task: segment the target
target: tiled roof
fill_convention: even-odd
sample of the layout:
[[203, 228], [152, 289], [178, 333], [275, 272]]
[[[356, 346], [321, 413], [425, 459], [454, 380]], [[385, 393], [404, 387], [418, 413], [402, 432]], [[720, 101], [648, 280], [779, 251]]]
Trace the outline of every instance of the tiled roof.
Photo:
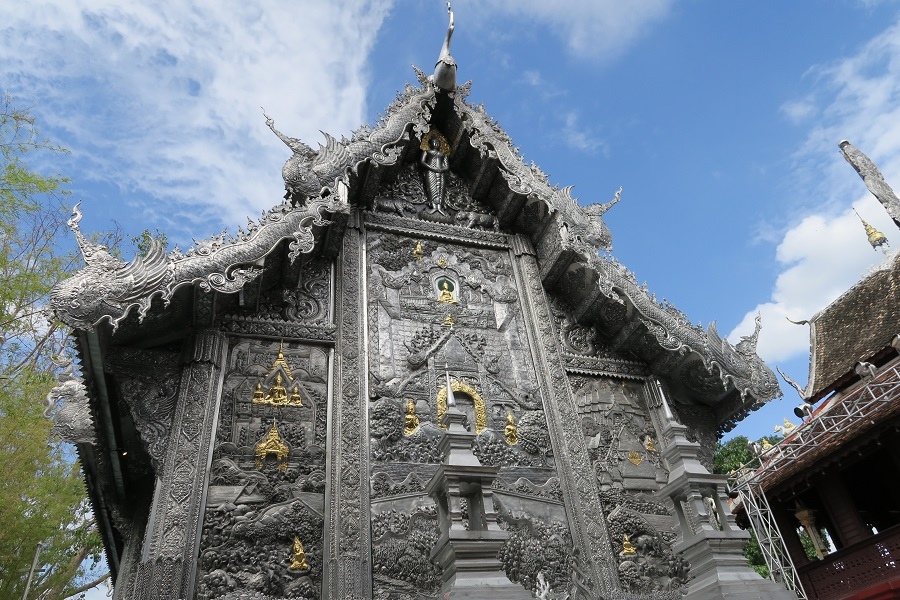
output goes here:
[[894, 335], [900, 332], [900, 254], [890, 267], [873, 273], [856, 284], [811, 320], [811, 342], [810, 373], [807, 394], [809, 400], [816, 400], [847, 383], [846, 375], [853, 372], [856, 362], [869, 359], [886, 347]]

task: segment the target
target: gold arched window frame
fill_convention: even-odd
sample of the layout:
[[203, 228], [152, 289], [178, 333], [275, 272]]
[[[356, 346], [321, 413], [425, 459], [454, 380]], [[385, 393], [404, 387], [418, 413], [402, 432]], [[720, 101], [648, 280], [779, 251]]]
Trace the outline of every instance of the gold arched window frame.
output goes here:
[[[454, 393], [463, 393], [472, 398], [475, 410], [476, 422], [476, 434], [479, 434], [487, 428], [487, 421], [485, 405], [483, 398], [476, 389], [465, 381], [451, 380], [451, 387]], [[447, 408], [447, 388], [445, 384], [439, 390], [436, 398], [437, 408], [437, 416], [438, 422], [442, 428], [446, 428], [441, 423], [441, 419]]]

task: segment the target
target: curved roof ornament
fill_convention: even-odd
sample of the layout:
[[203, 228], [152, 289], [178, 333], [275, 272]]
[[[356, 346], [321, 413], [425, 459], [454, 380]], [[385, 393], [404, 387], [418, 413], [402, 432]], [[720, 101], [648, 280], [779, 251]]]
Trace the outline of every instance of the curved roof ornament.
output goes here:
[[454, 31], [454, 15], [449, 0], [447, 6], [449, 17], [449, 23], [446, 35], [435, 69], [432, 79], [435, 87], [446, 92], [456, 92], [456, 79], [457, 65], [450, 52], [451, 39]]

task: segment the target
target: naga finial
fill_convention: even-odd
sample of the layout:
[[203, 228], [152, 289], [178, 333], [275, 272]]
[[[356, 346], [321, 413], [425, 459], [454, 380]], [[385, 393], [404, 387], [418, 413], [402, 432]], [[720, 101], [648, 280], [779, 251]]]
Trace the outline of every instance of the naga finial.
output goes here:
[[72, 208], [72, 216], [67, 222], [68, 227], [70, 228], [75, 236], [84, 260], [86, 264], [100, 267], [115, 268], [122, 265], [122, 262], [109, 253], [104, 245], [91, 242], [80, 230], [79, 224], [83, 217], [82, 213], [79, 208], [80, 202]]
[[445, 39], [437, 62], [432, 80], [435, 86], [440, 89], [447, 92], [454, 92], [456, 89], [456, 76], [457, 66], [450, 52], [451, 39], [454, 31], [454, 16], [450, 2], [448, 0], [447, 7], [449, 18], [449, 24]]

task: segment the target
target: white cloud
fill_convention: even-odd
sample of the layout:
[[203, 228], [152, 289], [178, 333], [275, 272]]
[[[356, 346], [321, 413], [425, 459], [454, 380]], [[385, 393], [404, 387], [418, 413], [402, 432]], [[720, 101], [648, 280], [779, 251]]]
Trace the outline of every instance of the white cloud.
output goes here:
[[[869, 247], [859, 220], [848, 207], [851, 201], [863, 218], [885, 233], [895, 248], [900, 247], [900, 233], [874, 198], [867, 193], [856, 173], [839, 155], [838, 142], [846, 137], [878, 164], [888, 182], [900, 183], [900, 23], [896, 23], [869, 42], [854, 55], [830, 65], [814, 69], [818, 76], [818, 95], [832, 99], [818, 112], [818, 118], [797, 155], [793, 170], [797, 193], [806, 195], [797, 202], [807, 207], [807, 215], [783, 234], [775, 256], [782, 269], [776, 280], [770, 300], [751, 310], [728, 337], [735, 339], [752, 331], [752, 320], [757, 312], [762, 312], [764, 325], [759, 341], [759, 353], [767, 361], [784, 361], [808, 354], [808, 328], [789, 324], [784, 317], [796, 320], [807, 319], [843, 293], [884, 256]], [[817, 109], [803, 108], [811, 114]]]
[[478, 2], [477, 8], [488, 13], [499, 12], [521, 16], [529, 20], [546, 24], [565, 44], [571, 52], [583, 58], [600, 61], [608, 61], [618, 56], [645, 33], [649, 27], [665, 17], [674, 3], [670, 0], [647, 0], [640, 2], [622, 2], [618, 0], [559, 0], [552, 2], [537, 0], [497, 0], [490, 2]]
[[365, 121], [366, 58], [392, 0], [317, 2], [274, 1], [261, 4], [231, 0], [176, 3], [153, 0], [140, 3], [122, 3], [115, 0], [36, 0], [26, 3], [0, 3], [0, 43], [6, 55], [0, 65], [0, 80], [21, 102], [34, 104], [46, 127], [62, 133], [53, 137], [73, 149], [81, 160], [78, 176], [117, 184], [126, 198], [133, 189], [149, 194], [154, 204], [143, 209], [175, 230], [188, 231], [192, 223], [205, 223], [200, 229], [205, 236], [213, 222], [238, 222], [276, 203], [281, 195], [279, 166], [291, 153], [265, 127], [260, 105], [274, 118], [279, 129], [312, 143], [322, 138], [317, 129], [343, 135]]
[[806, 119], [814, 114], [816, 110], [816, 104], [810, 99], [804, 99], [800, 100], [795, 100], [784, 103], [779, 110], [791, 121], [797, 123]]
[[604, 141], [595, 135], [590, 128], [586, 127], [580, 122], [578, 111], [571, 111], [566, 113], [562, 132], [563, 138], [568, 146], [581, 152], [593, 153], [600, 149], [604, 154], [608, 153], [608, 148]]

